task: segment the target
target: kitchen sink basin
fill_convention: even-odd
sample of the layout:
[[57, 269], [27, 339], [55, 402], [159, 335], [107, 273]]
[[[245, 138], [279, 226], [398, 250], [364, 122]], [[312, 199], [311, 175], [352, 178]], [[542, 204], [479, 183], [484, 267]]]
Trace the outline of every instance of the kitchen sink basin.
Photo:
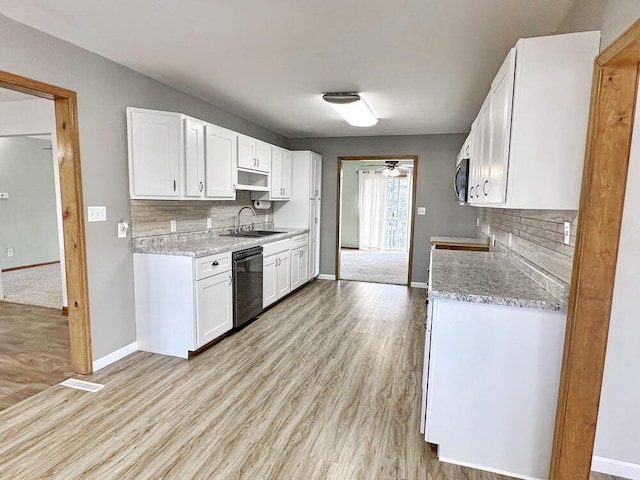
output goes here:
[[259, 238], [279, 234], [286, 233], [286, 232], [263, 230], [253, 230], [249, 231], [234, 233], [223, 234], [219, 236], [224, 236], [240, 238]]

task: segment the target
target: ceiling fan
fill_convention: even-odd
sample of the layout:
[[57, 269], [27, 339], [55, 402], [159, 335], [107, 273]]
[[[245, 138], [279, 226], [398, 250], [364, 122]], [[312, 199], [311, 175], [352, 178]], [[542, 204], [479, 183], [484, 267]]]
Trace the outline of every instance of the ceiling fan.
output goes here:
[[412, 172], [412, 167], [405, 165], [398, 165], [400, 162], [396, 160], [385, 160], [385, 166], [377, 170], [382, 172], [382, 174], [388, 177], [395, 177], [399, 176], [403, 173], [408, 173]]

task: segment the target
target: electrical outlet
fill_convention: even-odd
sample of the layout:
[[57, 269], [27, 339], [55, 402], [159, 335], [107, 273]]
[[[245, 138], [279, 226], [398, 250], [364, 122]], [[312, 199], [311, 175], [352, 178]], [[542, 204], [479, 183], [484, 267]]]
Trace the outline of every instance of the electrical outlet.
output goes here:
[[418, 207], [417, 211], [417, 215], [426, 215], [426, 207]]
[[513, 236], [511, 232], [510, 231], [508, 238], [508, 243], [509, 247], [512, 247], [512, 238]]
[[569, 222], [564, 222], [564, 235], [563, 242], [565, 245], [569, 245], [570, 241], [571, 229], [571, 223]]
[[491, 238], [492, 238], [492, 246], [495, 246], [496, 238], [495, 239], [495, 234], [493, 234]]
[[476, 220], [476, 226], [479, 227], [480, 225], [480, 221], [479, 216]]
[[123, 221], [124, 222], [120, 222], [117, 224], [118, 232], [118, 238], [126, 238], [127, 236], [127, 232], [129, 227], [127, 222]]
[[170, 232], [174, 233], [175, 232], [177, 231], [177, 225], [176, 220], [170, 220]]
[[206, 219], [206, 226], [208, 229], [212, 228], [212, 220], [210, 217]]
[[88, 217], [87, 222], [102, 222], [107, 220], [106, 213], [106, 206], [90, 206], [86, 208], [88, 212]]
[[14, 251], [13, 248], [7, 248], [6, 252], [8, 257], [12, 257], [14, 255]]

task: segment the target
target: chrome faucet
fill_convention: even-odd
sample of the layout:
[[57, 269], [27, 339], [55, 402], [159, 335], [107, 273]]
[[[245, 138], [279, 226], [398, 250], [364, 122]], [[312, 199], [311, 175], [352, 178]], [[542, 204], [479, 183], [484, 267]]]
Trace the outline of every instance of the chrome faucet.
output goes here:
[[243, 206], [239, 211], [237, 215], [237, 225], [236, 230], [239, 231], [241, 230], [240, 220], [240, 216], [242, 212], [246, 209], [249, 209], [253, 214], [253, 216], [257, 216], [255, 209], [250, 206]]

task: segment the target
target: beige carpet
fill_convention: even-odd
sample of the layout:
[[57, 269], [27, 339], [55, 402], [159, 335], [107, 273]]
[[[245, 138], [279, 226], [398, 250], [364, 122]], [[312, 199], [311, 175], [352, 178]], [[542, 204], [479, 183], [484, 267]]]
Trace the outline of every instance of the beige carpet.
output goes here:
[[60, 264], [48, 265], [17, 270], [2, 273], [2, 279], [5, 297], [4, 301], [15, 303], [62, 309], [62, 292]]
[[361, 281], [365, 282], [407, 285], [408, 267], [408, 253], [398, 252], [370, 251], [347, 249], [341, 249], [340, 279]]

